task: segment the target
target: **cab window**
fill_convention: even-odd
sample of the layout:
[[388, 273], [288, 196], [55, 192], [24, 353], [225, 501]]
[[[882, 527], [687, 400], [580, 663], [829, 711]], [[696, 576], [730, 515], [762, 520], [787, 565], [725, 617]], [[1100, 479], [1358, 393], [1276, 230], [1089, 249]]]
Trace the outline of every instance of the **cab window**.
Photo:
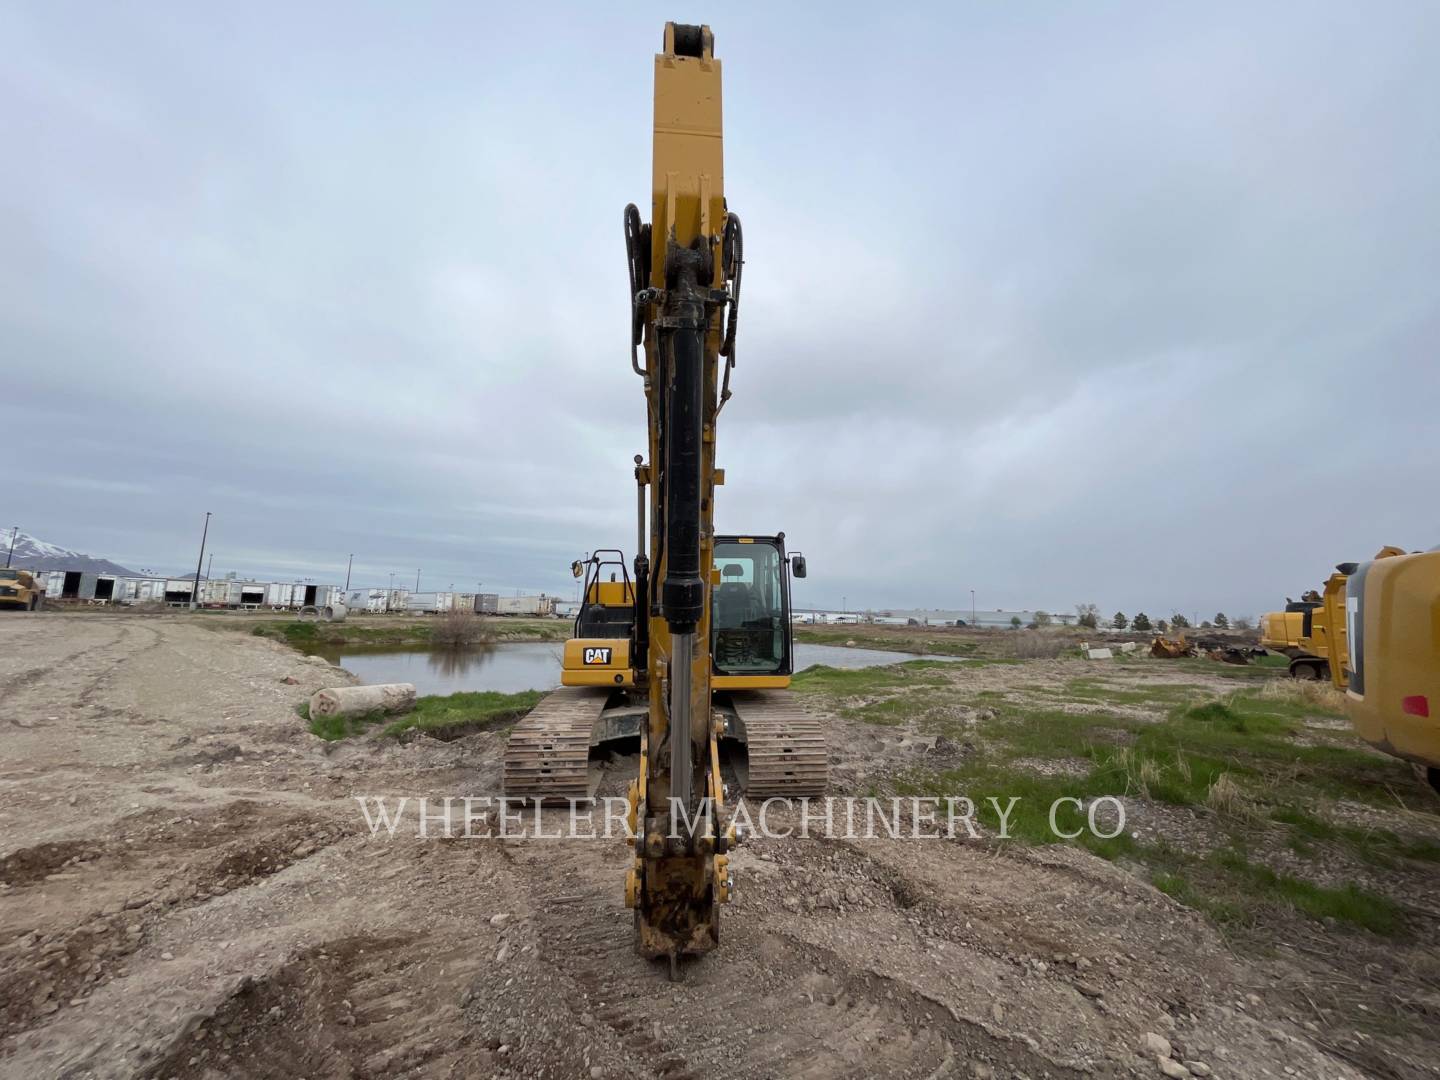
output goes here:
[[712, 594], [712, 653], [716, 669], [724, 674], [773, 674], [785, 667], [786, 655], [782, 570], [779, 550], [771, 544], [716, 543], [714, 560], [720, 579]]

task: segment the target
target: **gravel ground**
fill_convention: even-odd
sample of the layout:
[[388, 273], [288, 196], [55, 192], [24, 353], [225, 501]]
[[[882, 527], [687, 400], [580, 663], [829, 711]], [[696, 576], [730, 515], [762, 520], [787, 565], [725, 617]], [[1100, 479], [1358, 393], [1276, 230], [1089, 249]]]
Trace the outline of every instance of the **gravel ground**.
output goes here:
[[[1323, 1051], [1319, 1036], [1270, 995], [1276, 972], [1234, 957], [1204, 920], [1118, 868], [1074, 849], [995, 850], [980, 842], [755, 839], [736, 854], [737, 901], [724, 911], [721, 950], [688, 966], [681, 984], [634, 955], [621, 881], [629, 852], [620, 841], [457, 840], [371, 837], [353, 796], [497, 794], [503, 733], [486, 732], [449, 742], [322, 744], [293, 711], [316, 688], [348, 682], [347, 674], [258, 637], [216, 632], [183, 617], [43, 614], [0, 618], [0, 732], [0, 1073], [5, 1076], [604, 1077], [1139, 1077], [1172, 1076], [1351, 1078], [1373, 1075]], [[846, 752], [837, 794], [863, 794], [864, 769]], [[880, 736], [836, 719], [830, 733], [838, 744]]]

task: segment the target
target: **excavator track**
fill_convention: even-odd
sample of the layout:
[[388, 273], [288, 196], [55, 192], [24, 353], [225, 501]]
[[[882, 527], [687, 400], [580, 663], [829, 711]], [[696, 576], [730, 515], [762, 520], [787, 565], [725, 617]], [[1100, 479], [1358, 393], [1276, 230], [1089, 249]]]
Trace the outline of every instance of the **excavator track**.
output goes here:
[[564, 801], [590, 798], [594, 793], [598, 777], [592, 777], [589, 767], [589, 753], [594, 729], [608, 698], [608, 690], [588, 687], [568, 687], [553, 691], [513, 728], [507, 742], [504, 760], [504, 789], [507, 798], [523, 798], [541, 801]]
[[748, 769], [742, 782], [745, 795], [750, 798], [789, 797], [815, 797], [823, 795], [828, 783], [828, 760], [825, 735], [820, 720], [804, 711], [791, 693], [784, 691], [736, 691], [731, 693], [730, 704], [741, 725], [748, 750]]

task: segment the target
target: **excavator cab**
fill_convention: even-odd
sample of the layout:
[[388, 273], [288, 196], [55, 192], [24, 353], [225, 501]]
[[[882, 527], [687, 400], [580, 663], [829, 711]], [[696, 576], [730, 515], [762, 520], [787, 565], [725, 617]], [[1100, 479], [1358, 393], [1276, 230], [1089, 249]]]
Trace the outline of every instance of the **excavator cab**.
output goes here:
[[[788, 686], [793, 667], [793, 642], [790, 596], [791, 561], [786, 558], [783, 533], [776, 536], [716, 536], [713, 560], [719, 582], [713, 585], [711, 619], [712, 682], [715, 689], [776, 688]], [[794, 567], [798, 576], [804, 576], [804, 556], [796, 556]]]
[[581, 607], [576, 619], [572, 637], [566, 642], [562, 667], [562, 686], [589, 686], [626, 687], [634, 685], [631, 651], [635, 628], [635, 588], [625, 564], [623, 553], [615, 549], [595, 551], [585, 560], [572, 563], [572, 573], [584, 580]]

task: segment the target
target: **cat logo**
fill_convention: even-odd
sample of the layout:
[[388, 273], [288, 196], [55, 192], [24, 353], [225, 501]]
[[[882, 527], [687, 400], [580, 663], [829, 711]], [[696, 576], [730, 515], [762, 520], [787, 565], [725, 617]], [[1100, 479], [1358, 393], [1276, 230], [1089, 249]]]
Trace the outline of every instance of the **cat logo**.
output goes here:
[[588, 665], [607, 665], [611, 663], [612, 647], [585, 647], [583, 655], [583, 664]]

